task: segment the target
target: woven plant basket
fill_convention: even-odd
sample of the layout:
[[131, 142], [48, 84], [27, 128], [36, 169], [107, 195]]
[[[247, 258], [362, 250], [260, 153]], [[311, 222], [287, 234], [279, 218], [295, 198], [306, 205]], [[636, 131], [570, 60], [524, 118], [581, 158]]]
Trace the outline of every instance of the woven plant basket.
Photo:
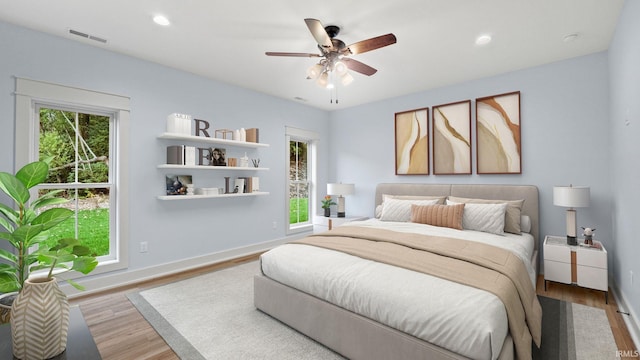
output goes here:
[[28, 279], [24, 284], [22, 289], [13, 303], [11, 317], [11, 327], [13, 350], [13, 354], [16, 358], [24, 360], [47, 359], [62, 353], [66, 348], [69, 320], [69, 307], [67, 296], [59, 289], [56, 279]]

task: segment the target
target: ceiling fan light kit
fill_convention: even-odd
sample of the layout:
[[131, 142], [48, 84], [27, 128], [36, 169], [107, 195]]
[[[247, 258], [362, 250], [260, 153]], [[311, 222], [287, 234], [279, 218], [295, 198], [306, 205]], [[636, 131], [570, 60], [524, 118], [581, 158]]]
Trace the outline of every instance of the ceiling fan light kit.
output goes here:
[[354, 79], [348, 70], [351, 70], [362, 74], [368, 76], [375, 74], [377, 70], [363, 63], [347, 57], [347, 56], [363, 53], [396, 43], [396, 37], [392, 33], [360, 41], [347, 46], [344, 42], [336, 38], [341, 29], [337, 26], [333, 25], [323, 26], [319, 20], [307, 18], [305, 22], [309, 30], [316, 41], [320, 54], [304, 53], [272, 52], [266, 52], [266, 56], [309, 57], [321, 57], [322, 59], [316, 64], [309, 67], [306, 72], [306, 78], [310, 80], [316, 80], [316, 84], [324, 88], [334, 88], [333, 80], [339, 80], [343, 86], [349, 85]]

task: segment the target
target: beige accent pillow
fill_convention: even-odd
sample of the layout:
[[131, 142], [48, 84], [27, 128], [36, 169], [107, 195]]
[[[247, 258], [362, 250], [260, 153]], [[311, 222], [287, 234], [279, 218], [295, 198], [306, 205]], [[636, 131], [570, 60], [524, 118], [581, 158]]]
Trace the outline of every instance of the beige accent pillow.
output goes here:
[[507, 232], [517, 234], [521, 234], [521, 211], [524, 203], [524, 199], [520, 200], [500, 200], [478, 199], [449, 196], [447, 200], [457, 203], [468, 203], [491, 204], [507, 203], [507, 209], [505, 215], [505, 222], [504, 231]]
[[437, 204], [433, 205], [411, 205], [411, 222], [425, 224], [442, 227], [447, 227], [460, 230], [463, 230], [462, 223], [463, 215], [465, 204], [463, 203], [453, 205], [441, 205]]

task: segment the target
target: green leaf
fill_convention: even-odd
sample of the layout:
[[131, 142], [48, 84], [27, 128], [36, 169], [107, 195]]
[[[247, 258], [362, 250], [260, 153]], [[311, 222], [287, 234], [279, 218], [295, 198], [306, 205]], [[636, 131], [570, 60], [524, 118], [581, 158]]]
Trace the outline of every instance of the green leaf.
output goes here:
[[33, 225], [43, 225], [43, 230], [47, 230], [55, 226], [69, 218], [75, 213], [72, 210], [63, 208], [52, 208], [43, 212], [34, 219], [31, 223]]
[[13, 199], [17, 204], [23, 205], [27, 203], [30, 197], [28, 189], [17, 177], [5, 172], [0, 172], [0, 189]]
[[69, 200], [62, 198], [50, 196], [46, 197], [45, 196], [50, 194], [57, 193], [61, 192], [62, 190], [58, 191], [56, 191], [48, 193], [46, 195], [39, 198], [35, 200], [31, 203], [31, 208], [32, 210], [36, 210], [44, 206], [49, 206], [67, 203]]
[[[14, 264], [18, 264], [18, 259], [16, 255], [6, 250], [2, 249], [0, 249], [0, 258], [8, 261]], [[0, 267], [5, 266], [9, 266], [9, 265], [1, 263], [0, 262]], [[15, 268], [14, 266], [10, 266], [11, 268]]]
[[68, 278], [67, 282], [77, 289], [82, 291], [85, 290], [85, 287], [77, 283], [76, 282], [69, 279]]
[[14, 231], [13, 236], [16, 242], [24, 244], [27, 249], [35, 243], [31, 240], [35, 238], [38, 240], [43, 237], [36, 238], [39, 234], [43, 232], [43, 225], [25, 225], [18, 228]]
[[21, 286], [17, 278], [14, 274], [4, 273], [0, 273], [0, 293], [8, 293], [20, 290]]
[[76, 259], [73, 263], [72, 270], [74, 270], [82, 273], [86, 275], [87, 274], [94, 270], [98, 264], [98, 262], [95, 258], [91, 257], [83, 257]]
[[[19, 214], [17, 211], [10, 207], [4, 204], [0, 203], [0, 213], [4, 215], [7, 219], [0, 217], [0, 219], [4, 222], [9, 221], [13, 223], [13, 224], [17, 224], [19, 220]], [[14, 227], [9, 224], [11, 228], [9, 228], [4, 223], [2, 224], [7, 230], [12, 231]]]
[[26, 165], [17, 172], [15, 177], [19, 179], [24, 185], [28, 189], [29, 189], [45, 181], [48, 175], [49, 169], [49, 165], [44, 161], [36, 161], [38, 162], [33, 162]]

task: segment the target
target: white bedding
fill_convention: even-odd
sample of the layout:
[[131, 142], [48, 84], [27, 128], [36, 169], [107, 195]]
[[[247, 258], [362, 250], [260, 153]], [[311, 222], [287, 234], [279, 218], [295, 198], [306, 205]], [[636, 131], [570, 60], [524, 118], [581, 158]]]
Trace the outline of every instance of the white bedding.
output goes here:
[[[501, 301], [491, 293], [424, 274], [364, 259], [332, 250], [300, 244], [285, 244], [261, 255], [262, 272], [268, 277], [329, 302], [470, 358], [485, 359], [495, 359], [499, 354], [508, 331], [506, 311]], [[462, 231], [410, 223], [391, 223], [373, 219], [349, 224], [349, 226], [370, 226], [409, 232], [431, 233], [491, 243], [511, 250], [527, 260], [533, 250], [533, 238], [527, 234], [523, 236], [512, 235], [502, 236], [470, 231]], [[532, 285], [535, 278], [529, 260], [524, 262], [532, 275]]]

